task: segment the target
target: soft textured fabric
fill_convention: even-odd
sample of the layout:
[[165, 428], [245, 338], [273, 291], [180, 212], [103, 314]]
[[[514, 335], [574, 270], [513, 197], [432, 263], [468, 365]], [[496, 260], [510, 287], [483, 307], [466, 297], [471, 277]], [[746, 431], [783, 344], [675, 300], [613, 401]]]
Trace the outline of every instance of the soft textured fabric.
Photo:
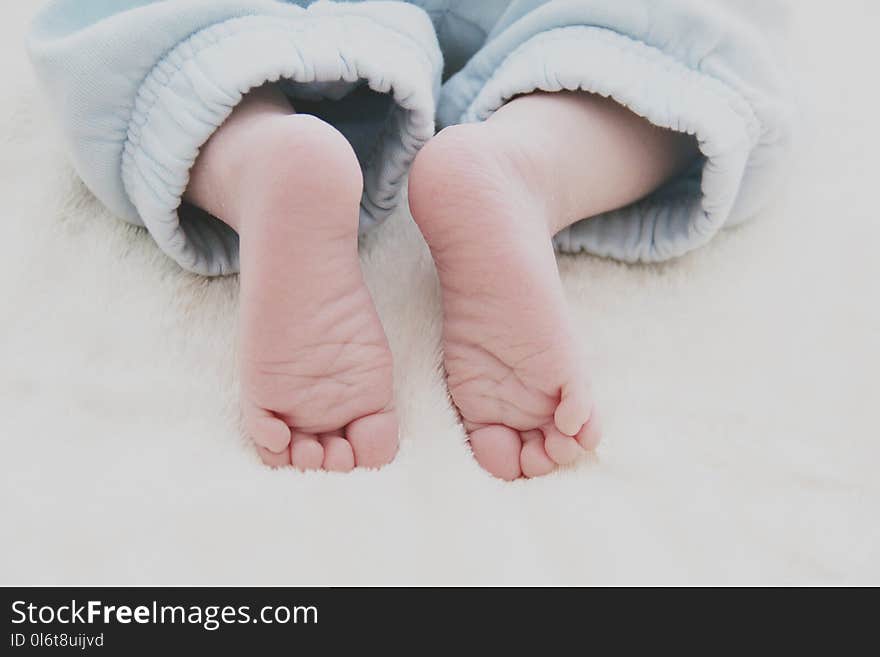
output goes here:
[[89, 187], [114, 213], [149, 230], [161, 248], [186, 269], [212, 276], [238, 270], [237, 236], [221, 221], [178, 211], [197, 152], [250, 88], [279, 79], [296, 105], [333, 123], [352, 141], [365, 173], [360, 225], [365, 229], [386, 217], [398, 203], [403, 180], [419, 148], [431, 137], [436, 127], [486, 119], [511, 97], [533, 91], [585, 90], [612, 97], [656, 125], [696, 135], [704, 158], [690, 171], [638, 204], [578, 223], [556, 236], [556, 246], [565, 251], [587, 251], [628, 261], [657, 261], [677, 256], [706, 243], [723, 227], [755, 216], [776, 188], [790, 137], [784, 80], [762, 29], [772, 16], [734, 2], [669, 0], [420, 0], [416, 2], [286, 2], [279, 0], [89, 0], [52, 0], [35, 21], [28, 40], [31, 56], [67, 135], [76, 169]]
[[491, 478], [472, 460], [441, 368], [442, 309], [429, 253], [404, 204], [364, 240], [361, 262], [395, 355], [396, 404], [401, 416], [401, 453], [386, 470], [339, 475], [267, 470], [239, 434], [235, 351], [238, 280], [186, 275], [149, 240], [98, 204], [72, 172], [20, 46], [23, 27], [41, 0], [5, 2], [0, 31], [0, 225], [0, 545], [0, 583], [7, 585], [414, 585], [715, 585], [719, 584], [880, 585], [880, 444], [876, 412], [880, 363], [878, 174], [880, 85], [868, 84], [880, 58], [880, 3], [845, 0], [833, 5], [795, 0], [792, 59], [805, 112], [790, 181], [760, 218], [667, 265], [629, 267], [595, 257], [560, 257], [561, 275], [608, 430], [596, 461], [537, 480], [507, 484]]

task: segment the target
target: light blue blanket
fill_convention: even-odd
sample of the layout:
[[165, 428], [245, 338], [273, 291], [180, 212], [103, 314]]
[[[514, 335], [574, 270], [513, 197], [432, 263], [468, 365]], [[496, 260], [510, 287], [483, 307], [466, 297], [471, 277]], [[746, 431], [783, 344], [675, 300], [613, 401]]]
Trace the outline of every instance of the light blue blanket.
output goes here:
[[66, 134], [76, 170], [97, 197], [124, 220], [146, 227], [162, 249], [186, 269], [211, 276], [238, 269], [237, 234], [216, 219], [178, 213], [190, 170], [202, 146], [249, 89], [279, 79], [293, 100], [334, 124], [352, 141], [364, 171], [361, 225], [365, 229], [386, 217], [399, 202], [401, 187], [414, 156], [439, 126], [484, 120], [512, 96], [536, 90], [580, 89], [610, 96], [657, 125], [696, 135], [704, 159], [679, 179], [631, 207], [577, 223], [556, 237], [558, 249], [584, 251], [632, 262], [651, 262], [678, 256], [706, 243], [722, 228], [753, 217], [769, 199], [787, 165], [790, 113], [785, 81], [760, 20], [734, 9], [737, 0], [422, 0], [410, 2], [293, 2], [278, 0], [51, 0], [38, 16], [27, 39], [32, 60]]

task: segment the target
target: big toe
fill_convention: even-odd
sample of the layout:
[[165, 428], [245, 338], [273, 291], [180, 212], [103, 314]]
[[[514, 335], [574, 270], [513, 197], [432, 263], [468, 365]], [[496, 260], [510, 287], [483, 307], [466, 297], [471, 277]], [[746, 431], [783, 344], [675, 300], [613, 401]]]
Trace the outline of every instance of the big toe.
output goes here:
[[470, 434], [469, 439], [474, 456], [480, 465], [492, 475], [501, 479], [509, 481], [519, 478], [522, 473], [520, 462], [520, 454], [522, 450], [522, 441], [519, 433], [513, 429], [500, 425], [491, 425], [474, 430]]
[[360, 467], [375, 468], [381, 467], [391, 462], [397, 453], [399, 440], [399, 427], [396, 412], [392, 410], [366, 416], [352, 422], [347, 427], [346, 436], [352, 448], [356, 466]]

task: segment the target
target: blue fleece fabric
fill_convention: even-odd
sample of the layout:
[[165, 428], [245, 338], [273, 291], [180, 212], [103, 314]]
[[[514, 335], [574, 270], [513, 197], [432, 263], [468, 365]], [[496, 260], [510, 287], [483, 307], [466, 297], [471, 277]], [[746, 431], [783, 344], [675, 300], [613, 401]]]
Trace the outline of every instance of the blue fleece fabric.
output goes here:
[[612, 97], [656, 125], [695, 135], [704, 158], [689, 171], [642, 202], [576, 224], [556, 236], [556, 247], [568, 252], [586, 251], [631, 262], [654, 262], [678, 256], [706, 243], [722, 228], [753, 217], [768, 200], [784, 167], [789, 144], [789, 111], [784, 77], [770, 48], [761, 15], [738, 10], [739, 0], [435, 0], [348, 2], [264, 0], [51, 0], [36, 18], [28, 37], [29, 53], [64, 130], [76, 170], [95, 195], [118, 216], [146, 227], [162, 249], [186, 269], [211, 276], [238, 270], [237, 234], [215, 218], [178, 212], [191, 168], [202, 146], [250, 88], [279, 80], [296, 104], [334, 124], [351, 140], [365, 173], [360, 225], [365, 229], [388, 216], [398, 202], [405, 175], [419, 148], [434, 134], [435, 126], [485, 120], [511, 97], [533, 91], [583, 90]]

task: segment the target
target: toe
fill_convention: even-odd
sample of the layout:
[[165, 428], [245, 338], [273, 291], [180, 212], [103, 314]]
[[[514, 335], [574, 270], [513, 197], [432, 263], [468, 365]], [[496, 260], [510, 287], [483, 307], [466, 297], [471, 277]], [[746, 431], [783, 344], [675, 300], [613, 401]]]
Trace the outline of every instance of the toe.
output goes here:
[[588, 388], [584, 385], [578, 384], [569, 386], [563, 389], [561, 400], [554, 414], [554, 423], [559, 432], [567, 436], [576, 436], [590, 416], [592, 404]]
[[523, 444], [520, 456], [520, 463], [522, 474], [526, 477], [531, 478], [546, 475], [555, 469], [558, 465], [550, 458], [545, 449], [543, 436], [540, 432], [534, 431], [523, 435]]
[[357, 467], [378, 468], [390, 463], [394, 458], [398, 449], [399, 435], [399, 428], [396, 413], [392, 410], [365, 416], [349, 424], [346, 431], [346, 436], [352, 448]]
[[280, 453], [273, 452], [257, 444], [256, 449], [263, 463], [268, 466], [274, 468], [284, 467], [290, 465], [290, 450], [285, 450]]
[[286, 451], [291, 439], [291, 433], [289, 427], [281, 420], [262, 409], [257, 409], [245, 416], [245, 430], [257, 445], [277, 454]]
[[351, 444], [339, 434], [323, 434], [319, 439], [324, 451], [324, 457], [323, 466], [325, 470], [336, 472], [350, 472], [355, 466], [355, 457]]
[[549, 426], [542, 429], [545, 437], [544, 442], [544, 448], [549, 457], [556, 463], [560, 465], [566, 465], [572, 463], [583, 454], [583, 450], [575, 439], [558, 431], [555, 427]]
[[520, 463], [520, 454], [522, 450], [522, 441], [520, 435], [517, 431], [501, 425], [491, 425], [471, 431], [469, 438], [471, 448], [478, 463], [493, 476], [509, 481], [519, 478], [522, 473]]
[[576, 437], [577, 441], [584, 450], [591, 451], [595, 450], [601, 441], [602, 433], [601, 422], [600, 417], [595, 408], [594, 408], [588, 421], [578, 433]]
[[314, 435], [301, 433], [294, 431], [291, 438], [290, 453], [291, 464], [296, 468], [303, 471], [321, 469], [324, 458], [324, 451], [322, 445]]

